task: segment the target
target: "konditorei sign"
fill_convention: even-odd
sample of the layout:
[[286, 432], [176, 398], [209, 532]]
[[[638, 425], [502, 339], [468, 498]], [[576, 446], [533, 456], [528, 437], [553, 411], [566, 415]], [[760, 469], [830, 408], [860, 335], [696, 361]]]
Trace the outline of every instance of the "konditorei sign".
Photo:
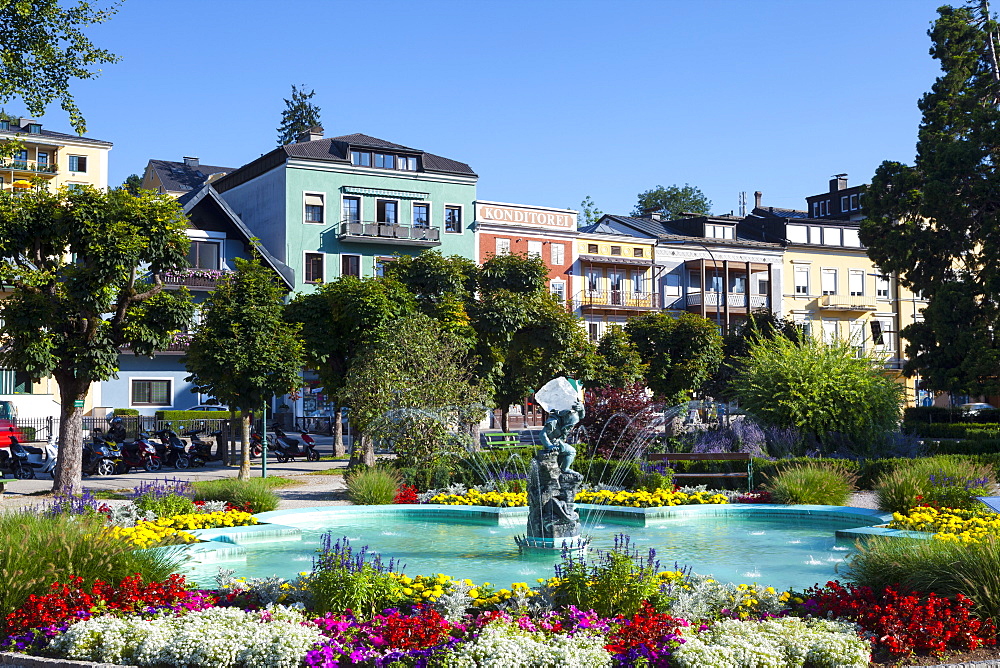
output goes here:
[[476, 202], [476, 222], [482, 222], [571, 230], [575, 230], [577, 212], [572, 210], [499, 203], [483, 202]]

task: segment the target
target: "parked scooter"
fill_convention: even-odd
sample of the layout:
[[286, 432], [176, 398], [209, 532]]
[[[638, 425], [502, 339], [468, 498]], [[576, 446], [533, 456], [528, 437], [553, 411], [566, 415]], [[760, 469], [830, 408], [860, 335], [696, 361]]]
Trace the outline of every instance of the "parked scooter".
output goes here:
[[5, 476], [9, 471], [15, 479], [31, 479], [35, 477], [35, 472], [28, 462], [28, 453], [21, 447], [12, 428], [9, 432], [4, 432], [4, 436], [9, 437], [9, 445], [0, 448], [0, 477]]
[[154, 433], [161, 439], [161, 444], [157, 448], [158, 455], [164, 463], [177, 469], [185, 469], [191, 466], [200, 466], [205, 463], [203, 459], [195, 453], [191, 453], [191, 446], [183, 440], [171, 429], [165, 429]]
[[301, 448], [299, 440], [290, 437], [278, 427], [274, 425], [273, 429], [275, 437], [270, 447], [274, 452], [278, 462], [283, 463], [300, 456], [305, 458], [309, 461], [317, 461], [321, 458], [319, 454], [315, 449], [315, 442], [310, 436], [307, 441], [304, 438], [304, 443]]
[[27, 454], [26, 463], [31, 467], [33, 475], [30, 477], [35, 477], [46, 474], [54, 479], [57, 462], [58, 449], [54, 435], [49, 437], [44, 448], [23, 445], [19, 443], [12, 437], [11, 449], [19, 448]]
[[113, 450], [104, 439], [100, 430], [95, 430], [92, 440], [83, 444], [82, 474], [86, 476], [93, 475], [111, 475], [116, 472], [120, 459], [116, 457]]
[[[223, 459], [221, 454], [217, 455], [213, 453], [213, 443], [201, 440], [199, 435], [205, 431], [204, 429], [193, 429], [182, 433], [182, 435], [190, 438], [190, 451], [195, 454], [206, 462]], [[217, 443], [223, 431], [219, 430], [208, 434], [216, 439]]]
[[122, 462], [121, 466], [127, 474], [131, 469], [141, 467], [148, 472], [159, 471], [162, 467], [162, 463], [155, 446], [147, 433], [141, 432], [135, 441], [122, 444], [121, 448]]

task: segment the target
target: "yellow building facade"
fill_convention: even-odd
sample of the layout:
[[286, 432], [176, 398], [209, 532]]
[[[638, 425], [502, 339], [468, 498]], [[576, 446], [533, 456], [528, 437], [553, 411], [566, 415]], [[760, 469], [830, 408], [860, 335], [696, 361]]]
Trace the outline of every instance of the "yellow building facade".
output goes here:
[[[87, 185], [103, 189], [108, 187], [108, 154], [112, 147], [110, 142], [47, 130], [37, 119], [0, 117], [0, 143], [17, 139], [21, 145], [13, 156], [0, 159], [0, 189], [9, 190], [24, 186], [31, 187], [40, 179], [49, 190]], [[13, 370], [0, 368], [0, 400], [12, 401], [20, 418], [36, 418], [58, 415], [60, 410], [57, 383], [50, 377], [33, 383], [26, 375]], [[100, 404], [100, 383], [93, 383], [86, 407], [88, 411]]]
[[18, 119], [0, 119], [0, 142], [16, 139], [23, 145], [14, 156], [0, 160], [0, 188], [9, 189], [15, 181], [32, 181], [39, 178], [51, 189], [87, 185], [103, 189], [108, 186], [108, 154], [112, 147], [110, 142], [67, 134], [44, 129], [41, 122], [35, 119], [22, 118]]

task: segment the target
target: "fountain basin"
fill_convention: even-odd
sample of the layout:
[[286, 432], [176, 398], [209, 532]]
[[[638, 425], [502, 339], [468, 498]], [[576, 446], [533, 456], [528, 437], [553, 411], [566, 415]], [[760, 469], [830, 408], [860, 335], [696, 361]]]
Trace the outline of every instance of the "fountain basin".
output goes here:
[[[537, 579], [550, 577], [561, 556], [557, 550], [531, 550], [520, 552], [514, 538], [523, 533], [528, 509], [427, 505], [349, 506], [293, 509], [259, 514], [262, 528], [242, 535], [232, 531], [203, 535], [209, 542], [180, 547], [190, 554], [188, 575], [201, 586], [211, 586], [219, 567], [232, 568], [242, 577], [294, 576], [310, 569], [323, 532], [349, 537], [356, 548], [367, 544], [387, 560], [391, 557], [404, 564], [409, 575], [442, 573], [508, 588], [513, 581], [534, 584]], [[755, 582], [780, 588], [803, 588], [838, 577], [835, 568], [854, 547], [852, 530], [886, 523], [891, 516], [867, 509], [836, 506], [796, 506], [733, 504], [630, 508], [581, 504], [577, 506], [592, 548], [609, 550], [617, 534], [628, 533], [637, 549], [655, 548], [663, 570], [674, 569], [675, 562], [727, 582]]]

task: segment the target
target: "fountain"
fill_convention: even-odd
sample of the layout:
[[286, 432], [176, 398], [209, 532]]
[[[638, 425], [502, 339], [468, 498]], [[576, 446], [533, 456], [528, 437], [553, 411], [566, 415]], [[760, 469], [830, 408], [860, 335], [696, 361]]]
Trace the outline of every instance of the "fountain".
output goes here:
[[527, 534], [514, 538], [521, 549], [566, 550], [584, 550], [588, 542], [581, 536], [581, 523], [574, 501], [585, 476], [571, 469], [577, 451], [567, 441], [571, 431], [585, 415], [578, 387], [573, 382], [561, 376], [546, 384], [534, 397], [549, 415], [541, 432], [543, 447], [533, 458], [528, 478], [528, 511]]

